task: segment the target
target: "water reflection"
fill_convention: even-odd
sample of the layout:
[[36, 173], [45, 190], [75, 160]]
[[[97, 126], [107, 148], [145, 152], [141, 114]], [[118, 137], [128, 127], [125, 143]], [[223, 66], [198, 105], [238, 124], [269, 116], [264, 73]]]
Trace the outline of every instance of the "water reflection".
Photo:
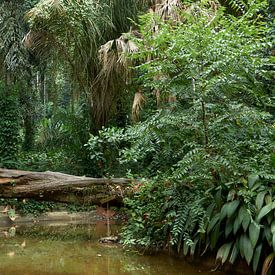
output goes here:
[[[99, 244], [98, 239], [107, 235], [107, 224], [104, 222], [99, 222], [94, 225], [41, 226], [4, 228], [0, 230], [0, 275], [20, 274], [24, 275], [63, 274], [103, 275], [110, 274], [167, 274], [171, 275], [176, 274], [191, 275], [198, 274], [211, 274], [200, 269], [200, 267], [194, 267], [178, 259], [173, 258], [165, 254], [161, 255], [142, 256], [124, 250], [118, 245], [107, 245]], [[111, 234], [116, 235], [120, 227], [114, 224], [109, 229]]]

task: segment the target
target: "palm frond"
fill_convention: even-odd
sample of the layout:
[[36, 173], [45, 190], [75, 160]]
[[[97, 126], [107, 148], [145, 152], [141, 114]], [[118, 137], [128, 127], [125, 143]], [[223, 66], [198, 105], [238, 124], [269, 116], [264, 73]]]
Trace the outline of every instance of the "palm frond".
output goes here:
[[142, 106], [145, 101], [145, 99], [143, 95], [141, 90], [138, 90], [135, 95], [132, 108], [132, 117], [133, 121], [138, 121], [140, 117], [140, 111], [142, 108]]

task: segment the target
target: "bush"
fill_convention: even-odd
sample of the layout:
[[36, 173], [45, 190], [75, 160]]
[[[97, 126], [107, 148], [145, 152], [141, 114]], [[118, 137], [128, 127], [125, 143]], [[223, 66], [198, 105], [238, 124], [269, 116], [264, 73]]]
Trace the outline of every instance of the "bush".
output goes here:
[[18, 98], [15, 91], [8, 91], [8, 89], [1, 85], [0, 90], [0, 166], [10, 168], [14, 167], [16, 164], [21, 142], [20, 135], [20, 111], [19, 107]]

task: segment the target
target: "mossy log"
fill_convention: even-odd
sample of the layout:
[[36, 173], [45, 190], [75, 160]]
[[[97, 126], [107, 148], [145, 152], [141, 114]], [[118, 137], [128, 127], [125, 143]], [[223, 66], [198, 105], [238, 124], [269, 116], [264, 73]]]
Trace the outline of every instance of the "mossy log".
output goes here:
[[34, 172], [17, 170], [3, 169], [0, 168], [0, 198], [37, 198], [55, 201], [64, 200], [65, 194], [80, 194], [89, 198], [89, 203], [104, 203], [112, 200], [121, 201], [132, 180], [121, 178], [101, 178], [81, 177], [55, 172], [48, 171], [46, 172]]

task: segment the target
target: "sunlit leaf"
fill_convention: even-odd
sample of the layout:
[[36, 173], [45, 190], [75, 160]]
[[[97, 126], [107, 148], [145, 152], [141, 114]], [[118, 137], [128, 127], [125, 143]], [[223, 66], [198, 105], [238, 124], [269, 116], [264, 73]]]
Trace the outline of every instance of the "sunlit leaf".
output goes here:
[[221, 247], [220, 248], [217, 253], [217, 257], [215, 258], [220, 259], [222, 260], [222, 264], [224, 264], [226, 261], [229, 255], [232, 244], [232, 241], [231, 243], [227, 243], [225, 244]]

